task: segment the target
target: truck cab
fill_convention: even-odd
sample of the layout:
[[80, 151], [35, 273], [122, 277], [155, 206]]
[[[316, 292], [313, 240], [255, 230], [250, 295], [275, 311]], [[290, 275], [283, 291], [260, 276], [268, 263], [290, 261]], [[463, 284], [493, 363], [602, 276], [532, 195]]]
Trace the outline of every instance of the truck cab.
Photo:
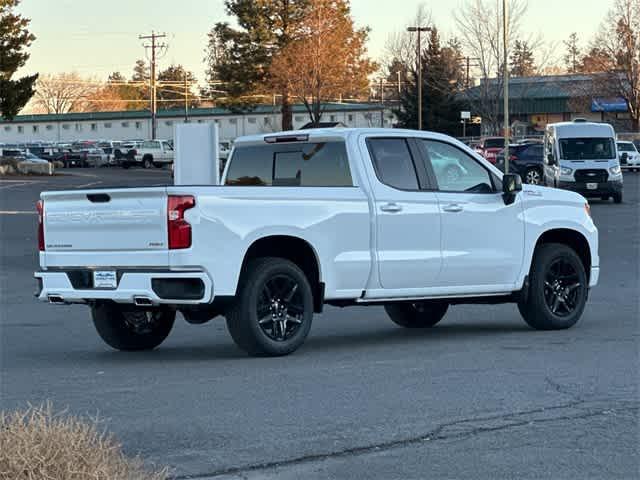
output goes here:
[[612, 197], [616, 203], [621, 203], [623, 196], [623, 179], [617, 152], [614, 129], [611, 125], [577, 120], [576, 121], [551, 124], [546, 127], [544, 142], [544, 185], [575, 191], [586, 197], [598, 197], [606, 201]]

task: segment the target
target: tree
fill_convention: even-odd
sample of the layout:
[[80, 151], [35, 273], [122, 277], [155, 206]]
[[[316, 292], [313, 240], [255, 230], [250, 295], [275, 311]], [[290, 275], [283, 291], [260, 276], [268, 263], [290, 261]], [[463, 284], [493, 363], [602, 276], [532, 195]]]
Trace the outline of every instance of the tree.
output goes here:
[[[442, 48], [439, 33], [436, 28], [432, 28], [427, 41], [427, 46], [421, 56], [423, 75], [423, 115], [424, 129], [458, 136], [460, 125], [459, 113], [462, 108], [459, 98], [459, 94], [464, 84], [464, 74], [460, 61], [461, 53], [459, 43], [454, 39]], [[396, 114], [402, 127], [418, 129], [418, 82], [417, 67], [409, 66], [410, 70], [407, 81], [402, 89], [400, 96], [401, 105]]]
[[145, 101], [149, 101], [143, 97], [144, 85], [139, 84], [132, 81], [127, 81], [125, 77], [119, 72], [114, 72], [109, 75], [101, 96], [101, 102], [105, 103], [105, 109], [110, 108], [110, 103], [117, 101], [118, 105], [117, 110], [139, 110], [145, 107]]
[[185, 104], [192, 108], [196, 107], [198, 103], [197, 98], [192, 89], [196, 82], [195, 76], [192, 72], [186, 71], [182, 65], [174, 65], [172, 64], [158, 74], [158, 78], [157, 97], [163, 109], [176, 108], [184, 108]]
[[[210, 31], [207, 49], [207, 80], [215, 90], [220, 90], [220, 83], [236, 105], [245, 106], [255, 102], [256, 95], [265, 95], [269, 93], [265, 87], [271, 83], [269, 76], [272, 58], [295, 38], [299, 23], [308, 11], [311, 0], [225, 0], [227, 13], [236, 19], [239, 28], [233, 28], [227, 23], [219, 23]], [[292, 129], [292, 115], [289, 90], [283, 84], [281, 92], [282, 130]], [[252, 96], [252, 101], [247, 101], [247, 96]]]
[[616, 0], [614, 6], [609, 12], [599, 31], [592, 45], [591, 52], [596, 53], [588, 58], [594, 63], [594, 70], [605, 72], [605, 81], [600, 83], [611, 94], [623, 98], [627, 104], [632, 126], [635, 131], [640, 131], [640, 35], [640, 0]]
[[348, 0], [312, 0], [309, 13], [301, 20], [298, 37], [274, 55], [269, 73], [273, 85], [280, 90], [291, 92], [304, 103], [312, 123], [317, 124], [321, 121], [323, 110], [323, 103], [343, 96], [356, 97], [368, 90], [368, 76], [376, 70], [377, 66], [366, 55], [366, 42], [368, 38], [368, 29], [356, 29], [350, 11]]
[[[470, 0], [461, 6], [454, 16], [462, 44], [467, 54], [477, 60], [478, 71], [480, 78], [480, 84], [477, 88], [467, 90], [465, 94], [468, 105], [475, 114], [482, 117], [483, 128], [487, 133], [498, 134], [501, 128], [503, 78], [501, 74], [503, 70], [503, 43], [502, 12], [494, 0]], [[509, 21], [507, 28], [509, 43], [508, 50], [512, 50], [514, 39], [523, 37], [520, 33], [521, 23], [528, 6], [526, 0], [509, 0]], [[529, 44], [533, 50], [539, 46], [540, 40], [530, 40]]]
[[526, 40], [524, 41], [516, 40], [510, 57], [510, 75], [517, 77], [528, 77], [536, 74], [536, 67], [533, 53]]
[[133, 74], [131, 80], [135, 82], [149, 82], [150, 78], [150, 70], [149, 66], [147, 66], [145, 61], [141, 59], [137, 59], [135, 63], [133, 70]]
[[14, 13], [13, 9], [18, 6], [20, 0], [0, 0], [0, 116], [11, 120], [21, 110], [34, 94], [34, 88], [38, 75], [25, 76], [12, 81], [12, 79], [18, 69], [25, 65], [30, 55], [24, 50], [35, 40], [35, 36], [27, 30], [30, 20]]
[[87, 100], [99, 90], [96, 82], [83, 78], [78, 74], [74, 72], [70, 73], [63, 73], [52, 75], [43, 75], [39, 77], [37, 83], [34, 103], [37, 110], [46, 113], [62, 114], [62, 113], [86, 111], [87, 105]]
[[562, 41], [566, 49], [566, 53], [563, 58], [568, 73], [574, 74], [582, 72], [580, 64], [581, 56], [581, 51], [578, 38], [577, 33], [573, 32], [566, 41]]

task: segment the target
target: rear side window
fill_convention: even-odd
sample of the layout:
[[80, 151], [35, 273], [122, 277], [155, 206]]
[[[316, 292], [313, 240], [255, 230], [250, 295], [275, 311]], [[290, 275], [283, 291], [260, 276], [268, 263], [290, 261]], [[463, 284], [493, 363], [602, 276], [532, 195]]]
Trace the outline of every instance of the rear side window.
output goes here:
[[419, 190], [417, 176], [411, 153], [406, 139], [402, 138], [370, 138], [367, 142], [371, 153], [377, 175], [380, 181], [385, 184], [392, 187], [403, 190]]
[[248, 146], [237, 146], [231, 159], [226, 181], [226, 185], [250, 186], [295, 186], [318, 187], [348, 187], [353, 185], [345, 146], [344, 142], [321, 142], [317, 143], [302, 143]]

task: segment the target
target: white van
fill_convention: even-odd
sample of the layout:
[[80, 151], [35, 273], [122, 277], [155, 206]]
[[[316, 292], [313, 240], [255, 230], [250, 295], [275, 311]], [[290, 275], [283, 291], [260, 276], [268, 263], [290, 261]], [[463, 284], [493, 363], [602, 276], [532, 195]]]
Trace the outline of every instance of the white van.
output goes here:
[[616, 203], [622, 203], [623, 180], [617, 153], [614, 128], [609, 124], [589, 122], [582, 120], [550, 124], [546, 127], [544, 142], [544, 185], [576, 191], [586, 197], [599, 197], [606, 201], [612, 197]]

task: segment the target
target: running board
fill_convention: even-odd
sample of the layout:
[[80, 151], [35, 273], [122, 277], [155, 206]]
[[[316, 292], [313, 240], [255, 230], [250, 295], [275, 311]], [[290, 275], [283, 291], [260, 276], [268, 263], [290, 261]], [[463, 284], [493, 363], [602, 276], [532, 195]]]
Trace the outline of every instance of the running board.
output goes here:
[[372, 298], [362, 298], [356, 299], [356, 304], [387, 303], [409, 301], [436, 300], [443, 299], [460, 300], [463, 304], [465, 300], [480, 299], [486, 298], [489, 299], [495, 297], [505, 297], [512, 298], [512, 293], [497, 292], [495, 293], [472, 294], [458, 295], [445, 295], [423, 296], [400, 297]]

